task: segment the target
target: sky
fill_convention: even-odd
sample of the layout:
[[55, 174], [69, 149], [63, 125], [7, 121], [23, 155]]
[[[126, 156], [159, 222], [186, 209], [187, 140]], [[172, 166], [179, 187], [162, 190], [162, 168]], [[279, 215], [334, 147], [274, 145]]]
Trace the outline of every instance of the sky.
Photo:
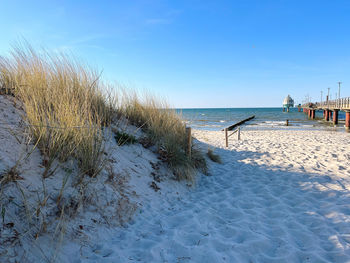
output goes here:
[[179, 108], [242, 107], [281, 107], [284, 97], [290, 94], [299, 104], [308, 96], [314, 101], [319, 101], [323, 90], [323, 100], [329, 86], [332, 99], [338, 91], [338, 81], [342, 82], [341, 97], [350, 96], [350, 1], [330, 0], [285, 1], [271, 0], [174, 0], [170, 1], [160, 0], [91, 1], [87, 0], [68, 1], [64, 0], [36, 1], [0, 0], [0, 55], [6, 56], [10, 50], [12, 45], [24, 38], [35, 47], [44, 47], [50, 50], [71, 53], [102, 72], [102, 76], [105, 80], [131, 89], [146, 90], [155, 95], [167, 99], [171, 106]]

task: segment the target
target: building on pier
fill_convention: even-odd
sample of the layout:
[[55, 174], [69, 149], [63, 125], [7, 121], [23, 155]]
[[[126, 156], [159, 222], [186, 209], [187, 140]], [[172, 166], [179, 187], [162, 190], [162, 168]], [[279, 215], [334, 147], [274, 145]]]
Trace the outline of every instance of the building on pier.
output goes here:
[[294, 107], [294, 101], [289, 94], [283, 101], [283, 112], [284, 112], [286, 108], [288, 113], [289, 112], [289, 108], [292, 107]]

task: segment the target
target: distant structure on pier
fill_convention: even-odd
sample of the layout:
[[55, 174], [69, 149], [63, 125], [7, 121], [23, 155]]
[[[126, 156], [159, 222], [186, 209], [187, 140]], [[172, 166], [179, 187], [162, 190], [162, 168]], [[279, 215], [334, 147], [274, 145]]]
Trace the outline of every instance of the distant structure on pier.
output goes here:
[[294, 101], [290, 96], [289, 94], [284, 100], [283, 103], [283, 112], [284, 112], [286, 108], [288, 113], [289, 111], [289, 109], [290, 107], [294, 107]]

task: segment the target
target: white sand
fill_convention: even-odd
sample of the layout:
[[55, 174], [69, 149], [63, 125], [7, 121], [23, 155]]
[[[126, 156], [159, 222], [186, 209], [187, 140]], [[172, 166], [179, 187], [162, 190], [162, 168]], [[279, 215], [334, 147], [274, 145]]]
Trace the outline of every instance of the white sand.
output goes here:
[[[196, 145], [206, 151], [209, 147], [222, 157], [223, 165], [209, 161], [209, 176], [199, 175], [196, 187], [188, 187], [186, 182], [179, 182], [169, 179], [170, 171], [157, 159], [157, 155], [139, 145], [117, 147], [113, 138], [106, 137], [108, 166], [117, 176], [112, 180], [108, 179], [107, 168], [86, 190], [92, 200], [79, 210], [77, 215], [64, 218], [64, 238], [61, 243], [52, 238], [59, 218], [53, 213], [56, 208], [56, 197], [66, 173], [60, 168], [54, 176], [45, 180], [46, 186], [51, 195], [41, 212], [48, 224], [47, 233], [41, 233], [37, 239], [33, 238], [36, 230], [27, 220], [23, 208], [23, 199], [15, 184], [6, 184], [0, 198], [14, 198], [12, 202], [1, 201], [6, 207], [5, 223], [14, 222], [14, 226], [2, 226], [0, 241], [0, 262], [47, 262], [53, 258], [60, 262], [350, 262], [350, 145], [350, 134], [319, 131], [243, 131], [239, 142], [234, 135], [230, 139], [230, 147], [225, 150], [223, 132], [213, 132], [195, 131]], [[42, 159], [39, 151], [35, 150], [33, 154], [19, 166], [23, 179], [16, 183], [24, 190], [28, 205], [35, 207], [38, 197], [42, 198]], [[20, 143], [24, 130], [20, 128], [15, 131], [19, 141], [7, 130], [0, 128], [1, 172], [14, 165], [21, 152], [29, 152], [31, 144], [26, 148]], [[12, 102], [0, 96], [1, 117], [12, 122], [19, 123], [21, 112], [14, 107]], [[63, 195], [67, 200], [78, 193], [69, 180]], [[152, 173], [159, 177], [161, 182], [155, 182], [161, 188], [157, 192], [149, 186], [154, 180]], [[14, 228], [22, 234], [16, 239], [10, 239], [16, 235]], [[73, 169], [73, 176], [75, 164], [63, 164]]]
[[[222, 156], [223, 164], [210, 163], [210, 177], [201, 177], [196, 187], [190, 191], [175, 195], [175, 191], [161, 192], [158, 198], [153, 196], [144, 202], [143, 208], [128, 227], [111, 232], [93, 248], [85, 248], [84, 253], [90, 261], [113, 262], [350, 262], [350, 256], [350, 200], [349, 187], [350, 161], [349, 134], [324, 132], [280, 131], [262, 131], [242, 132], [242, 141], [230, 140], [231, 145], [228, 151], [222, 147], [224, 142], [222, 132], [203, 132], [196, 131], [195, 136], [202, 142], [200, 147], [220, 147], [214, 150]], [[173, 189], [174, 185], [165, 185], [166, 189]]]

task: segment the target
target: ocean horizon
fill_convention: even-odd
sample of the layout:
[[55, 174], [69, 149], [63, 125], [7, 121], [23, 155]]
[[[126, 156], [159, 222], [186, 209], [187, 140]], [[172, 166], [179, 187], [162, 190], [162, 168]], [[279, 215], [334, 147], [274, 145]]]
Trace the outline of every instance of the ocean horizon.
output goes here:
[[[184, 119], [187, 125], [195, 129], [208, 130], [220, 130], [255, 114], [255, 118], [244, 125], [245, 129], [297, 129], [301, 130], [312, 129], [328, 129], [339, 130], [343, 125], [343, 121], [345, 118], [344, 112], [339, 112], [339, 125], [336, 127], [331, 127], [329, 123], [322, 122], [323, 115], [322, 111], [316, 111], [316, 120], [310, 120], [307, 115], [302, 112], [298, 112], [298, 107], [290, 108], [290, 112], [283, 112], [283, 107], [253, 107], [249, 108], [178, 108], [174, 110]], [[285, 127], [286, 120], [289, 121], [290, 126]]]

